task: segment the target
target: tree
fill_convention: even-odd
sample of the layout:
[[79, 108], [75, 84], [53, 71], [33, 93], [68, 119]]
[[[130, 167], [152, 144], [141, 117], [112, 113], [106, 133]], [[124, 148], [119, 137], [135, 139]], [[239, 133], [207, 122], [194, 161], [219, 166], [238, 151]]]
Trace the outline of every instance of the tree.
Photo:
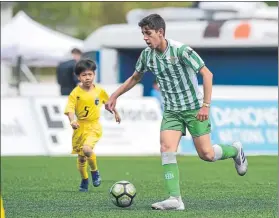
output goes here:
[[14, 14], [21, 10], [22, 10], [35, 20], [54, 29], [65, 32], [79, 38], [83, 39], [96, 29], [101, 26], [109, 24], [122, 23], [126, 23], [126, 15], [129, 10], [136, 8], [144, 8], [177, 7], [186, 7], [191, 5], [191, 2], [17, 2], [14, 8]]
[[[194, 2], [16, 2], [14, 8], [14, 14], [21, 10], [22, 10], [35, 20], [54, 29], [67, 33], [75, 37], [83, 39], [85, 38], [98, 27], [109, 24], [122, 23], [126, 23], [126, 15], [128, 11], [137, 8], [149, 9], [153, 8], [168, 7], [190, 7]], [[266, 3], [271, 6], [278, 6], [278, 2], [269, 2]]]

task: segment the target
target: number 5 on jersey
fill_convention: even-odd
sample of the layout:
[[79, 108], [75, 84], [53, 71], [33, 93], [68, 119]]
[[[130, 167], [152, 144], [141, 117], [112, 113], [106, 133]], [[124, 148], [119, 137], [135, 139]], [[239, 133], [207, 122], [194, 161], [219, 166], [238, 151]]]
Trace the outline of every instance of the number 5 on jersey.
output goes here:
[[84, 117], [87, 117], [89, 112], [89, 107], [87, 106], [85, 106], [84, 111], [85, 109], [85, 113]]

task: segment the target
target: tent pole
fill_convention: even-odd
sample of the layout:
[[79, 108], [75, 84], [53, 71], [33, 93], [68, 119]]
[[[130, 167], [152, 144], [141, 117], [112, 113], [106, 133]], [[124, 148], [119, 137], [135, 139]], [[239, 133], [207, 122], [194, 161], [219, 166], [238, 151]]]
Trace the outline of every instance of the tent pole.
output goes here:
[[15, 74], [16, 72], [16, 83], [17, 93], [20, 97], [20, 90], [19, 88], [21, 80], [21, 68], [22, 60], [22, 56], [18, 56], [17, 59], [16, 70]]

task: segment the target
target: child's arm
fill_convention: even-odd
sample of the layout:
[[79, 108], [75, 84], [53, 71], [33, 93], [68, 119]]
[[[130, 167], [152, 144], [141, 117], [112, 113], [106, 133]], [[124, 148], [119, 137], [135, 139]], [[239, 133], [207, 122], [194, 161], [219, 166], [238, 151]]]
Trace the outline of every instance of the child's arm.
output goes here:
[[76, 100], [75, 93], [73, 92], [69, 95], [68, 100], [68, 102], [64, 113], [68, 118], [73, 129], [77, 129], [79, 126], [78, 122], [75, 119], [75, 112]]
[[74, 115], [76, 115], [72, 112], [66, 112], [68, 113], [64, 113], [67, 115], [70, 122], [70, 126], [71, 125], [73, 129], [75, 129], [79, 128], [79, 124], [78, 123], [75, 119]]
[[115, 108], [113, 111], [115, 115], [115, 119], [117, 123], [118, 122], [120, 125], [121, 119], [121, 118], [117, 110]]

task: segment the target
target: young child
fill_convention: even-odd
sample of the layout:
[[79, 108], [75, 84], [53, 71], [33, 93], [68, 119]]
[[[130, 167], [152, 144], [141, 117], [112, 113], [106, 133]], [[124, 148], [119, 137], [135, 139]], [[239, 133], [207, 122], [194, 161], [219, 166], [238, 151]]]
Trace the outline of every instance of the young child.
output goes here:
[[[72, 145], [73, 147], [72, 154], [78, 154], [78, 159], [77, 161], [78, 169], [81, 175], [82, 179], [80, 186], [79, 191], [85, 192], [88, 191], [88, 182], [87, 163], [90, 165], [93, 186], [98, 187], [101, 183], [101, 177], [97, 165], [96, 156], [93, 150], [96, 143], [98, 142], [102, 135], [102, 127], [99, 121], [101, 108], [103, 104], [105, 104], [109, 97], [105, 90], [93, 83], [95, 76], [96, 65], [94, 61], [87, 59], [82, 59], [76, 64], [75, 73], [80, 82], [80, 84], [69, 94], [68, 101], [64, 114], [68, 116], [71, 125], [74, 131], [72, 137]], [[121, 119], [117, 111], [113, 110], [116, 122], [120, 123]], [[75, 118], [76, 115], [77, 121]]]

